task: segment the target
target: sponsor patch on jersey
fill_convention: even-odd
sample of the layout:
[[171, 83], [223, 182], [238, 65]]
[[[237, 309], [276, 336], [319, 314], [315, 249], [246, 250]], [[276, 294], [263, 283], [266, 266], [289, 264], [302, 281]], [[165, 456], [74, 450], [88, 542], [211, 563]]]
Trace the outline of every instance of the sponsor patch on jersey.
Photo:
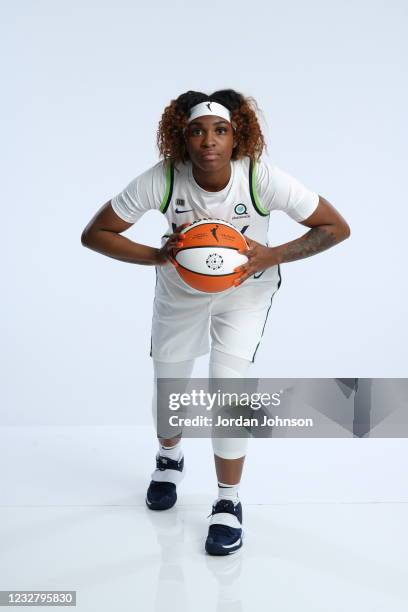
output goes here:
[[233, 220], [245, 218], [250, 218], [247, 207], [244, 203], [239, 203], [235, 205], [234, 210], [235, 216], [232, 217]]
[[242, 215], [247, 213], [247, 208], [244, 203], [239, 203], [235, 205], [234, 210], [235, 214], [240, 215]]

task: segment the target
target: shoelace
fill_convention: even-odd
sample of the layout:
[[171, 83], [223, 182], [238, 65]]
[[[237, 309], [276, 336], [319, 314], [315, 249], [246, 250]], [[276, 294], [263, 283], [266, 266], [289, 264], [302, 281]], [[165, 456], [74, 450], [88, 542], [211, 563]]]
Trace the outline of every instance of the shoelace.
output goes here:
[[182, 471], [184, 462], [184, 456], [178, 461], [176, 461], [160, 455], [156, 455], [156, 469], [163, 471], [167, 469], [171, 469], [179, 471]]
[[[232, 503], [234, 508], [234, 503], [231, 501], [222, 499], [212, 506], [212, 512], [205, 518], [209, 518], [215, 514], [221, 512], [227, 512], [231, 514], [236, 514], [233, 512], [231, 512], [231, 505]], [[216, 507], [217, 508], [217, 512], [215, 512]]]

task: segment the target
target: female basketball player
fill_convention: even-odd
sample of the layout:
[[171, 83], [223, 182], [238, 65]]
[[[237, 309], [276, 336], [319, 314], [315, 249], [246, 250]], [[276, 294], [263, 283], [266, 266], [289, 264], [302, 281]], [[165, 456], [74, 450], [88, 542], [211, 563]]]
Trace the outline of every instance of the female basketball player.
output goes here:
[[[279, 264], [294, 261], [319, 253], [347, 238], [350, 233], [347, 223], [326, 199], [307, 188], [294, 178], [261, 158], [265, 145], [257, 117], [255, 101], [233, 90], [222, 90], [209, 95], [192, 91], [182, 94], [165, 108], [158, 128], [157, 141], [161, 161], [131, 181], [125, 189], [101, 208], [82, 233], [82, 244], [105, 255], [130, 263], [156, 266], [157, 277], [153, 313], [151, 355], [153, 359], [155, 382], [158, 377], [190, 378], [195, 357], [209, 352], [208, 329], [211, 339], [209, 378], [245, 377], [260, 342], [273, 297], [280, 284]], [[185, 285], [169, 261], [171, 249], [182, 244], [181, 225], [190, 223], [200, 218], [223, 219], [235, 225], [245, 236], [249, 245], [248, 262], [240, 267], [241, 275], [235, 287], [219, 294], [200, 293]], [[238, 492], [246, 452], [247, 438], [214, 438], [212, 439], [218, 484], [218, 496], [214, 503], [205, 548], [210, 555], [225, 555], [237, 551], [242, 545], [242, 510]], [[162, 438], [158, 430], [159, 446], [155, 469], [147, 492], [146, 503], [151, 510], [164, 510], [173, 506], [177, 498], [176, 488], [182, 478], [184, 461], [180, 438]], [[160, 249], [136, 243], [120, 235], [149, 210], [160, 210], [168, 220], [169, 230]], [[268, 247], [267, 234], [270, 211], [283, 210], [296, 221], [311, 229], [300, 238], [275, 247]], [[153, 410], [157, 404], [154, 392]]]

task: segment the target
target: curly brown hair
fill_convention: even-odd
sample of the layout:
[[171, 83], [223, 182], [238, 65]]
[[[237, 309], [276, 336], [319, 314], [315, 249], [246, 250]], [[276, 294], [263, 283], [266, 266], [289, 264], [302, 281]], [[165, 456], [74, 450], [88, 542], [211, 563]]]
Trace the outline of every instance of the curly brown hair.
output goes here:
[[260, 157], [266, 145], [258, 120], [256, 113], [259, 109], [255, 100], [231, 89], [217, 91], [209, 95], [201, 92], [189, 91], [180, 95], [177, 99], [171, 101], [164, 111], [157, 132], [157, 145], [161, 157], [174, 163], [180, 162], [184, 163], [190, 159], [185, 145], [183, 130], [187, 125], [191, 108], [199, 103], [209, 101], [218, 102], [230, 110], [231, 114], [231, 122], [236, 126], [235, 137], [236, 145], [233, 150], [231, 160], [238, 160], [246, 155], [255, 161]]

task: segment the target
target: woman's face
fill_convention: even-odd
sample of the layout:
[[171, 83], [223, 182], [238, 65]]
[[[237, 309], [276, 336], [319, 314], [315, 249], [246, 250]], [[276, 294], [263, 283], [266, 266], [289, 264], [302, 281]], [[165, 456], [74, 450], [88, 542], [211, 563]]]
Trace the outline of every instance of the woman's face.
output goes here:
[[185, 133], [185, 139], [187, 151], [193, 164], [204, 171], [215, 171], [225, 166], [230, 161], [234, 145], [234, 134], [232, 126], [228, 121], [220, 117], [210, 115], [199, 117], [187, 125]]

